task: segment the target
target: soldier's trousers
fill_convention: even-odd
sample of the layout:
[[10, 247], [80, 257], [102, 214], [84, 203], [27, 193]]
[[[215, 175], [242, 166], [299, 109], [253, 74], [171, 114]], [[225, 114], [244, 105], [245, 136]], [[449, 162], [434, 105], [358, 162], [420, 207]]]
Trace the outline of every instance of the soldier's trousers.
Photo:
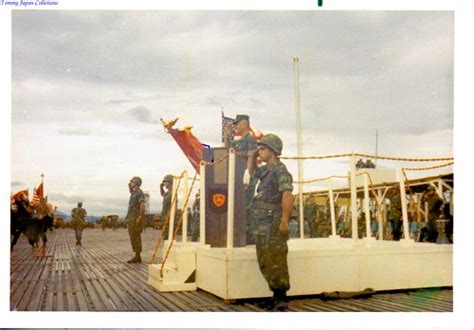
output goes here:
[[140, 224], [135, 224], [129, 223], [128, 225], [128, 229], [131, 243], [133, 251], [136, 253], [141, 253], [142, 249], [141, 235], [142, 229], [142, 225]]
[[255, 231], [256, 237], [256, 246], [257, 258], [260, 270], [272, 291], [288, 291], [290, 287], [287, 259], [288, 251], [287, 238], [282, 238], [279, 231], [279, 225], [281, 216], [281, 212], [272, 211], [261, 209], [253, 209], [253, 220], [257, 227]]
[[74, 230], [75, 234], [76, 242], [80, 243], [82, 239], [83, 228], [77, 228], [75, 229]]

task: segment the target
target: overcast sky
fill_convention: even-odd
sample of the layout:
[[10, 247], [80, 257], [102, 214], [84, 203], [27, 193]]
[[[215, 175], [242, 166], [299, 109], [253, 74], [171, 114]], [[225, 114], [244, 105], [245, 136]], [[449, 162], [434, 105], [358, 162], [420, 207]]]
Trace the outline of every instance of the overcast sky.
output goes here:
[[[284, 140], [283, 155], [296, 156], [295, 110], [293, 55], [300, 58], [300, 76], [303, 146], [304, 155], [320, 155], [353, 152], [375, 154], [375, 130], [379, 131], [379, 155], [408, 157], [453, 156], [453, 13], [428, 11], [338, 11], [14, 11], [12, 18], [12, 192], [37, 185], [43, 172], [49, 201], [68, 214], [78, 201], [82, 201], [89, 214], [125, 214], [129, 195], [127, 183], [134, 174], [143, 177], [143, 190], [151, 192], [150, 210], [155, 213], [161, 209], [159, 184], [166, 173], [178, 174], [186, 168], [192, 177], [193, 169], [172, 138], [162, 128], [158, 119], [180, 118], [177, 126], [192, 125], [194, 133], [202, 143], [220, 147], [221, 107], [228, 116], [244, 113], [250, 116], [252, 125], [265, 133], [275, 133]], [[347, 174], [347, 159], [326, 161], [308, 161], [304, 163], [304, 179]], [[296, 179], [297, 161], [284, 161]], [[410, 163], [378, 162], [381, 167], [406, 166]]]

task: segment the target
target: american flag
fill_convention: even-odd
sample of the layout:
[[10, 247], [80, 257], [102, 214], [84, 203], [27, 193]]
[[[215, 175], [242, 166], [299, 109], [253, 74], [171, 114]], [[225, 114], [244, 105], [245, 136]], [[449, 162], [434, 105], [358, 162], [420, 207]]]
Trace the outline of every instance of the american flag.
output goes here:
[[[222, 111], [222, 117], [221, 138], [221, 142], [224, 142], [224, 136], [225, 128], [228, 123], [233, 124], [233, 123], [235, 119], [228, 117], [224, 116], [224, 114]], [[254, 136], [257, 140], [261, 140], [263, 138], [264, 134], [257, 129], [250, 126], [250, 134]], [[236, 136], [234, 130], [232, 130], [230, 134], [230, 141], [235, 140], [236, 140], [241, 137], [240, 136]]]
[[34, 189], [34, 193], [33, 198], [31, 202], [32, 205], [40, 205], [41, 199], [45, 198], [44, 197], [44, 185], [42, 181], [41, 184], [38, 186], [39, 187]]
[[[224, 136], [225, 128], [229, 123], [233, 125], [233, 123], [235, 119], [233, 118], [228, 117], [224, 116], [224, 114], [222, 111], [222, 117], [221, 136], [221, 142], [224, 142]], [[234, 131], [232, 130], [230, 134], [230, 135], [229, 139], [232, 140], [234, 139]]]

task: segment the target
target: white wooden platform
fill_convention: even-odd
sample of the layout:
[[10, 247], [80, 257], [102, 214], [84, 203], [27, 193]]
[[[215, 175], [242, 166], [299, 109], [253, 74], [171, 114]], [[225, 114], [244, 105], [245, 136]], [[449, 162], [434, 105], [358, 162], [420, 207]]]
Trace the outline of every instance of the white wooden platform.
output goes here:
[[[398, 241], [354, 240], [346, 238], [317, 238], [315, 239], [293, 239], [289, 241], [289, 252], [288, 259], [291, 287], [287, 295], [293, 296], [318, 294], [324, 291], [358, 291], [367, 288], [372, 288], [378, 291], [383, 290], [453, 286], [452, 245], [440, 245], [429, 243], [416, 243], [412, 241]], [[254, 245], [240, 248], [212, 248], [191, 243], [181, 243], [173, 247], [173, 253], [180, 255], [182, 260], [189, 260], [195, 257], [195, 280], [196, 287], [228, 300], [271, 296], [271, 292], [261, 274], [258, 267]], [[148, 283], [160, 290], [157, 277]], [[189, 273], [189, 267], [173, 264], [175, 269], [183, 268]], [[153, 272], [149, 269], [149, 279]], [[158, 266], [151, 264], [150, 269]], [[183, 253], [189, 255], [183, 258]]]

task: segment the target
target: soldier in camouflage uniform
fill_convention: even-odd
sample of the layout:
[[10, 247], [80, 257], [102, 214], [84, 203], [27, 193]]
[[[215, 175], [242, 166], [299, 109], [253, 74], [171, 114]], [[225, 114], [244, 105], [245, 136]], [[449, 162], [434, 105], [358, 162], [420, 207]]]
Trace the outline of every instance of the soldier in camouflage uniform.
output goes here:
[[401, 203], [400, 190], [396, 189], [394, 196], [390, 200], [390, 206], [389, 211], [388, 222], [391, 222], [392, 226], [392, 240], [399, 241], [401, 237], [402, 217], [402, 207]]
[[[247, 157], [250, 162], [252, 155], [257, 148], [257, 142], [254, 136], [250, 132], [249, 115], [238, 114], [234, 123], [235, 133], [241, 136], [241, 139], [233, 141], [228, 138], [232, 130], [232, 125], [227, 125], [224, 134], [224, 143], [227, 148], [231, 147], [235, 150], [236, 156]], [[252, 232], [256, 224], [252, 224], [251, 215], [252, 202], [255, 192], [255, 188], [258, 181], [254, 178], [250, 177], [249, 183], [246, 188], [245, 195], [246, 225], [246, 244], [255, 244]]]
[[[165, 230], [164, 225], [167, 221], [169, 219], [171, 207], [172, 197], [173, 175], [169, 174], [164, 177], [162, 182], [160, 185], [160, 193], [163, 198], [163, 202], [161, 214], [160, 218], [162, 229]], [[164, 239], [168, 239], [169, 230], [164, 233]]]
[[75, 233], [76, 243], [76, 245], [82, 246], [81, 242], [82, 238], [82, 235], [85, 224], [85, 218], [87, 214], [86, 210], [82, 207], [83, 203], [78, 201], [77, 206], [77, 207], [72, 209], [71, 214], [72, 218], [71, 225]]
[[319, 217], [317, 217], [318, 213], [317, 206], [313, 203], [309, 203], [307, 202], [304, 208], [304, 223], [308, 223], [309, 229], [309, 236], [312, 238], [317, 237], [317, 230]]
[[[283, 145], [279, 137], [273, 134], [267, 134], [258, 143], [259, 147], [253, 155], [252, 160], [249, 164], [249, 173], [260, 181], [257, 193], [253, 200], [252, 216], [257, 226], [255, 231], [257, 256], [259, 267], [273, 294], [272, 298], [259, 305], [270, 310], [279, 311], [287, 309], [288, 303], [286, 293], [290, 287], [287, 259], [288, 249], [288, 221], [291, 214], [293, 203], [292, 188], [292, 177], [285, 165], [277, 158], [281, 153]], [[259, 167], [255, 166], [257, 155], [266, 165]]]
[[199, 234], [200, 228], [200, 192], [196, 192], [195, 199], [193, 203], [192, 210], [192, 214], [191, 233], [191, 241], [196, 242], [198, 241]]
[[142, 245], [141, 238], [142, 224], [144, 220], [145, 206], [145, 198], [144, 194], [140, 188], [142, 181], [140, 177], [135, 176], [130, 180], [129, 184], [129, 190], [131, 194], [129, 201], [128, 210], [125, 220], [128, 224], [128, 229], [131, 243], [133, 251], [135, 252], [135, 256], [131, 259], [126, 262], [131, 263], [141, 263], [141, 257]]
[[436, 220], [438, 220], [443, 212], [444, 206], [444, 201], [437, 193], [433, 186], [429, 186], [423, 194], [422, 199], [422, 205], [424, 205], [426, 201], [428, 204], [428, 222], [425, 229], [423, 234], [428, 242], [436, 242], [438, 237], [438, 233], [437, 229]]
[[236, 133], [242, 137], [238, 140], [230, 140], [229, 136], [232, 130], [232, 125], [227, 125], [225, 129], [224, 136], [224, 143], [227, 148], [232, 147], [236, 152], [237, 156], [251, 157], [253, 152], [257, 149], [257, 142], [254, 136], [250, 132], [249, 115], [237, 115], [233, 125]]

